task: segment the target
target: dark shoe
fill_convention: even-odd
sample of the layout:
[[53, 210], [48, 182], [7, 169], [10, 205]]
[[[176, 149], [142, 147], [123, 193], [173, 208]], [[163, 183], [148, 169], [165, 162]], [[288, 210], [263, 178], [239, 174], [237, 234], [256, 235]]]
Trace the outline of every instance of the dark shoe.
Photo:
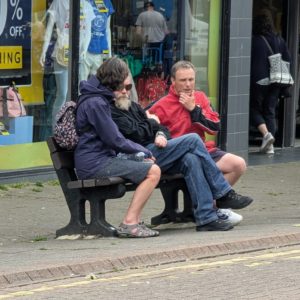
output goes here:
[[207, 224], [203, 225], [200, 226], [200, 225], [196, 227], [196, 231], [225, 231], [229, 230], [233, 228], [233, 225], [227, 221], [219, 219], [216, 220], [211, 222]]
[[240, 195], [235, 192], [234, 190], [230, 190], [226, 195], [216, 200], [216, 203], [218, 208], [224, 208], [241, 209], [246, 207], [252, 203], [253, 201], [253, 199], [249, 197]]

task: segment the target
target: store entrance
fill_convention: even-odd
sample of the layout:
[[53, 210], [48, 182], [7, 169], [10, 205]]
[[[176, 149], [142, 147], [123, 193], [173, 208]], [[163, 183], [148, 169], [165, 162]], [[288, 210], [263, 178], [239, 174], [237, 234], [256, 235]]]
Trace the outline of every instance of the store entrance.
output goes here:
[[[276, 119], [277, 129], [274, 146], [282, 148], [285, 147], [290, 147], [295, 145], [295, 138], [299, 134], [296, 130], [296, 112], [298, 105], [299, 91], [296, 90], [298, 74], [298, 51], [299, 47], [295, 48], [295, 41], [299, 41], [298, 36], [299, 8], [299, 4], [294, 3], [294, 1], [272, 0], [253, 0], [253, 18], [257, 15], [264, 11], [269, 12], [273, 19], [275, 30], [285, 41], [291, 56], [291, 72], [296, 83], [289, 89], [288, 93], [281, 93], [278, 99], [278, 105], [276, 111]], [[249, 147], [259, 147], [262, 142], [262, 135], [250, 122], [249, 139]], [[295, 29], [295, 24], [297, 25]]]

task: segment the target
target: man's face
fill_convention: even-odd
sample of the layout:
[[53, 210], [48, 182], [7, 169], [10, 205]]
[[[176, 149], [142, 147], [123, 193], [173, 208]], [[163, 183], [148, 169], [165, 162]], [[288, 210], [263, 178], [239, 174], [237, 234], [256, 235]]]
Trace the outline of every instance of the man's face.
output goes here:
[[191, 68], [181, 68], [183, 69], [178, 69], [175, 74], [175, 78], [172, 77], [171, 80], [178, 95], [181, 93], [191, 94], [195, 87], [195, 73], [193, 69]]
[[130, 98], [130, 91], [132, 87], [131, 81], [130, 77], [127, 77], [121, 86], [117, 87], [117, 90], [114, 91], [115, 99], [115, 104], [117, 108], [124, 110], [128, 110], [130, 106], [131, 103]]

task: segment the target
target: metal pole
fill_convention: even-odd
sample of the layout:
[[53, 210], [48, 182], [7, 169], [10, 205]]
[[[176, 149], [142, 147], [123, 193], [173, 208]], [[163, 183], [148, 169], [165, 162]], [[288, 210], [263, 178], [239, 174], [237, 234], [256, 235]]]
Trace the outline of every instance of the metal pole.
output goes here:
[[70, 19], [69, 26], [70, 24], [69, 33], [69, 63], [68, 70], [69, 68], [68, 85], [68, 95], [67, 99], [71, 100], [76, 101], [78, 94], [78, 87], [79, 81], [78, 83], [79, 59], [79, 51], [80, 37], [79, 33], [80, 27], [80, 1], [76, 0], [70, 0]]

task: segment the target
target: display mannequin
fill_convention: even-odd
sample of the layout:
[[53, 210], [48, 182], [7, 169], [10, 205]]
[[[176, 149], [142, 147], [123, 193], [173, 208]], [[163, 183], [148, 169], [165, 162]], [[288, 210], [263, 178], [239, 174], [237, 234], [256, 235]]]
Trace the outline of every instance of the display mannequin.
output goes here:
[[80, 61], [79, 76], [79, 81], [88, 79], [88, 75], [95, 74], [99, 66], [103, 63], [103, 59], [111, 57], [111, 41], [110, 18], [115, 11], [110, 0], [88, 0], [94, 10], [95, 18], [92, 22], [91, 33], [91, 38], [85, 58]]
[[[54, 126], [56, 120], [55, 118], [58, 112], [66, 100], [68, 85], [68, 61], [69, 39], [69, 0], [53, 0], [53, 1], [47, 12], [48, 16], [48, 19], [40, 61], [41, 66], [44, 68], [46, 53], [50, 43], [52, 33], [54, 29], [54, 25], [56, 26], [57, 36], [57, 40], [52, 55], [54, 62], [54, 70], [57, 88], [55, 101], [53, 106], [52, 115], [52, 125]], [[80, 25], [80, 58], [82, 59], [85, 57], [91, 37], [91, 23], [95, 16], [92, 8], [88, 1], [84, 0], [81, 0]]]

